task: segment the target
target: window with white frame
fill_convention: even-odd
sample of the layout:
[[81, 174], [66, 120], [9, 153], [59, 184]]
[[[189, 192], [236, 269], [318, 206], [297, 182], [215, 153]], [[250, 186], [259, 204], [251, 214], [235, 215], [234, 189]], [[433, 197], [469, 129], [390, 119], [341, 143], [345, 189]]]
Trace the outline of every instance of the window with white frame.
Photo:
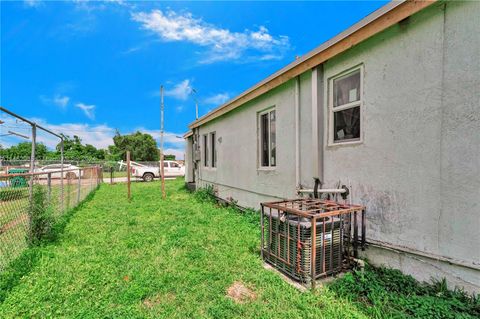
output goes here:
[[204, 136], [203, 134], [203, 138], [204, 154], [204, 166], [207, 167], [208, 167], [208, 160], [209, 156], [208, 145], [208, 136], [206, 133]]
[[363, 70], [361, 66], [340, 74], [330, 79], [329, 84], [329, 119], [330, 131], [329, 138], [330, 144], [335, 144], [359, 141], [361, 140], [361, 119], [362, 97], [363, 86], [362, 82], [363, 76]]
[[260, 132], [259, 141], [259, 148], [260, 154], [259, 158], [261, 167], [276, 167], [276, 114], [275, 109], [269, 109], [269, 110], [259, 113], [259, 134]]

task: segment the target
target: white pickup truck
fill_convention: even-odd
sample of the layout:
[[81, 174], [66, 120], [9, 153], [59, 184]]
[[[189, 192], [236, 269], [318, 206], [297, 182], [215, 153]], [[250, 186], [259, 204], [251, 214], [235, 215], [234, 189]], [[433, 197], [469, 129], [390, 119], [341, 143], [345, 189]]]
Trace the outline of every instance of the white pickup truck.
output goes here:
[[[131, 162], [131, 168], [132, 176], [135, 177], [141, 178], [147, 182], [153, 181], [155, 177], [156, 178], [160, 177], [159, 166], [148, 166], [135, 162]], [[164, 161], [164, 173], [165, 177], [170, 177], [185, 176], [185, 167], [179, 164], [178, 162], [174, 161], [166, 160], [168, 161]]]

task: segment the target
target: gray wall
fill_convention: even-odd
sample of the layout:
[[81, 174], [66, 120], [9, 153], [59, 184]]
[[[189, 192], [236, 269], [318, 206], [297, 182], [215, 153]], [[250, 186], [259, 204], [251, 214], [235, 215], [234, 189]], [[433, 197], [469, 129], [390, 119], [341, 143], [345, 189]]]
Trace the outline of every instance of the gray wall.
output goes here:
[[191, 136], [187, 138], [186, 137], [185, 150], [185, 181], [188, 182], [192, 182], [194, 181], [194, 177], [193, 152], [193, 137]]
[[[401, 26], [397, 25], [324, 64], [325, 79], [358, 64], [364, 64], [363, 144], [344, 146], [327, 146], [324, 151], [324, 173], [327, 184], [339, 181], [352, 183], [353, 192], [352, 201], [366, 204], [368, 215], [368, 238], [404, 247], [479, 268], [480, 254], [480, 80], [480, 6], [480, 2], [456, 3], [451, 2], [446, 5], [436, 5], [412, 17]], [[423, 279], [448, 275], [452, 278], [451, 282], [471, 289], [480, 287], [480, 272], [465, 268], [447, 269], [430, 259], [422, 258], [422, 267], [412, 272]], [[378, 255], [371, 260], [379, 260]], [[394, 262], [400, 264], [398, 257]]]
[[[204, 167], [203, 158], [200, 164], [199, 185], [216, 183], [220, 197], [232, 197], [244, 206], [258, 208], [260, 202], [267, 200], [277, 200], [281, 198], [291, 198], [296, 196], [295, 173], [295, 135], [294, 106], [295, 100], [294, 79], [220, 118], [201, 126], [199, 132], [201, 139], [204, 134], [215, 131], [217, 139], [217, 168]], [[273, 106], [276, 110], [277, 165], [275, 169], [264, 169], [258, 167], [258, 113]], [[310, 71], [300, 77], [301, 112], [306, 111], [310, 112], [311, 102]], [[305, 164], [302, 173], [302, 179], [307, 180], [312, 176], [307, 172], [312, 168], [308, 163], [309, 153], [307, 149], [301, 154]], [[307, 115], [302, 120], [301, 132], [309, 136], [311, 129], [310, 119]], [[301, 148], [310, 148], [311, 144], [309, 140]], [[203, 143], [201, 143], [202, 153], [203, 155]]]
[[[367, 239], [378, 244], [388, 244], [389, 250], [372, 246], [367, 254], [373, 263], [393, 266], [422, 280], [445, 277], [453, 284], [462, 286], [471, 291], [480, 289], [480, 88], [480, 2], [436, 4], [325, 63], [317, 89], [320, 102], [312, 106], [312, 72], [307, 72], [300, 77], [300, 183], [306, 187], [311, 187], [316, 164], [328, 187], [333, 187], [338, 181], [351, 185], [353, 202], [367, 205]], [[261, 201], [296, 197], [295, 180], [295, 164], [294, 79], [218, 119], [200, 127], [200, 135], [213, 131], [217, 132], [218, 169], [200, 167], [200, 185], [215, 183], [222, 198], [232, 197], [244, 206], [258, 208]], [[328, 79], [360, 63], [364, 68], [363, 89], [362, 142], [357, 144], [328, 146], [328, 111], [326, 105]], [[277, 168], [273, 170], [258, 170], [257, 112], [276, 105], [277, 115]], [[322, 123], [317, 123], [324, 143], [318, 147], [324, 162], [313, 163], [312, 134], [312, 107], [318, 107]]]

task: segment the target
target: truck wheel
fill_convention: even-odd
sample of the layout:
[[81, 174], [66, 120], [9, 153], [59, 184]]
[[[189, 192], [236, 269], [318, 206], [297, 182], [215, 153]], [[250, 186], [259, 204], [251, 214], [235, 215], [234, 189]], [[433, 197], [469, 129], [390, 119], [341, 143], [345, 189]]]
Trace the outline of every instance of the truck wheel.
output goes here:
[[143, 180], [146, 182], [150, 182], [154, 180], [154, 175], [151, 173], [145, 173], [143, 176]]

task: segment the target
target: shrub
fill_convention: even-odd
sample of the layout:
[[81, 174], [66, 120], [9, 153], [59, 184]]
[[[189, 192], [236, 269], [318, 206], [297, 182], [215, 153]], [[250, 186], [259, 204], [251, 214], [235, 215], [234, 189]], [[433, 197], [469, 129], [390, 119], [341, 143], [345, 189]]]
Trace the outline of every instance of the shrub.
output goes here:
[[195, 198], [200, 201], [203, 202], [207, 202], [214, 203], [217, 201], [215, 189], [214, 189], [213, 185], [208, 185], [205, 187], [203, 187], [197, 190], [194, 194]]
[[215, 188], [211, 185], [207, 185], [206, 187], [198, 189], [194, 194], [195, 198], [201, 202], [205, 202], [214, 203], [221, 207], [226, 208], [236, 213], [240, 213], [244, 215], [251, 224], [260, 225], [260, 212], [256, 210], [249, 208], [243, 208], [240, 206], [238, 206], [238, 200], [236, 200], [232, 197], [228, 197], [224, 200], [218, 198]]
[[38, 245], [42, 240], [46, 238], [51, 234], [54, 223], [54, 219], [52, 210], [48, 202], [46, 190], [40, 185], [34, 185], [33, 191], [32, 204], [31, 216], [30, 243], [32, 245]]
[[399, 270], [384, 268], [375, 268], [367, 265], [364, 272], [354, 271], [337, 280], [330, 285], [330, 289], [339, 295], [353, 301], [360, 303], [367, 314], [374, 317], [417, 318], [480, 318], [480, 302], [478, 297], [469, 295], [460, 290], [448, 290], [445, 280], [435, 282], [432, 284], [420, 283], [410, 276], [402, 274]]

